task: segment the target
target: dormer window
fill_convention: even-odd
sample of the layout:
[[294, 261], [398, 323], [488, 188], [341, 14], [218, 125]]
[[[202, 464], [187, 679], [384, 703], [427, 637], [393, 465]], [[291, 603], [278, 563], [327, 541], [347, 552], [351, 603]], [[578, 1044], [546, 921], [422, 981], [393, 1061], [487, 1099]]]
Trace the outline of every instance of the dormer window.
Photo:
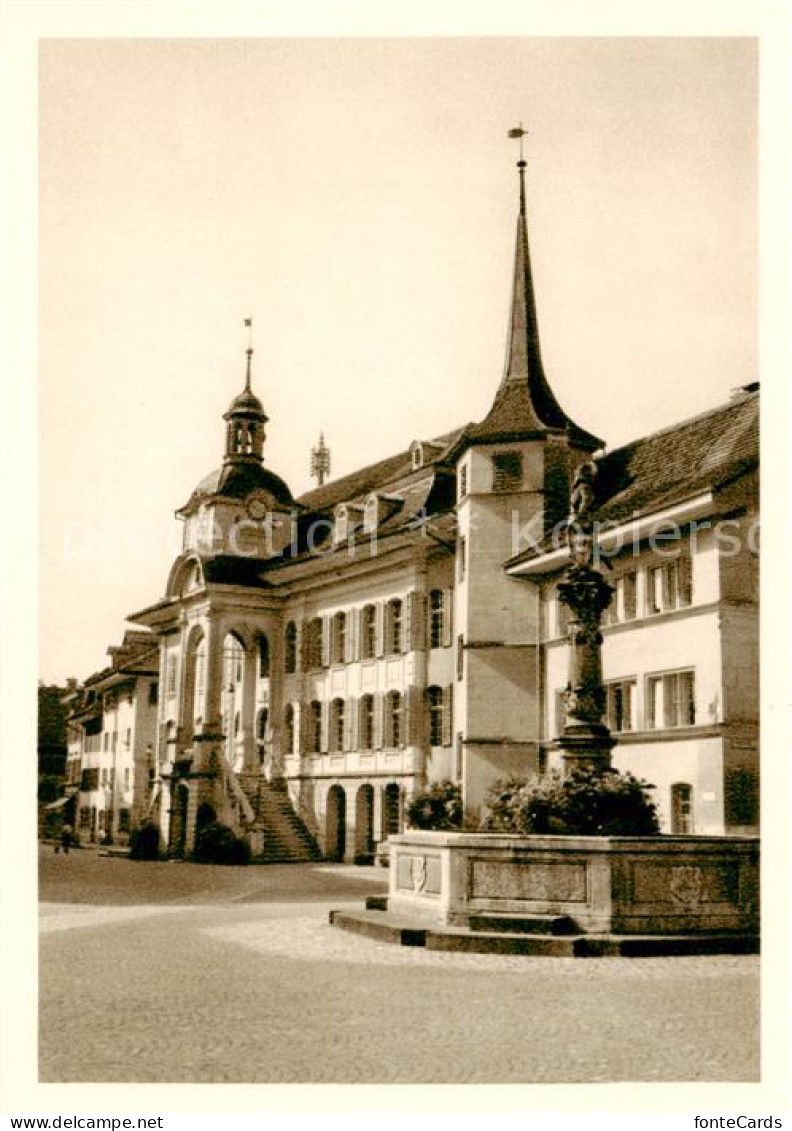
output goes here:
[[379, 510], [378, 499], [376, 495], [371, 495], [366, 501], [364, 508], [363, 521], [363, 529], [365, 533], [370, 533], [377, 529], [378, 522]]
[[417, 470], [424, 466], [424, 457], [423, 446], [419, 441], [414, 441], [412, 444], [410, 449], [412, 470]]
[[346, 541], [349, 535], [349, 520], [347, 508], [344, 504], [336, 509], [334, 529], [334, 541], [338, 543]]

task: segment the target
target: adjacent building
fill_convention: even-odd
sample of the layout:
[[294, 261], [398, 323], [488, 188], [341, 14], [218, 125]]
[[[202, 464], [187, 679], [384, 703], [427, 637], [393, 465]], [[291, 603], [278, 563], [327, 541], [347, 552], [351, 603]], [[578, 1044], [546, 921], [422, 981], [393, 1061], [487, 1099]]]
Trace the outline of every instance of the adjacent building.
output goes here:
[[723, 407], [612, 452], [561, 408], [546, 377], [541, 355], [526, 222], [523, 161], [506, 361], [487, 416], [438, 437], [416, 438], [408, 449], [294, 499], [287, 484], [264, 464], [266, 412], [252, 389], [250, 349], [244, 388], [225, 412], [223, 464], [204, 478], [177, 512], [184, 528], [182, 552], [172, 566], [163, 597], [128, 618], [141, 630], [124, 639], [129, 648], [153, 648], [131, 666], [114, 655], [113, 666], [86, 683], [82, 715], [71, 716], [82, 728], [80, 821], [98, 834], [146, 813], [158, 822], [171, 854], [189, 853], [198, 821], [213, 813], [247, 835], [260, 858], [372, 859], [379, 843], [403, 825], [405, 800], [434, 780], [459, 780], [471, 816], [496, 780], [542, 772], [551, 764], [566, 680], [566, 625], [554, 591], [567, 554], [563, 534], [575, 468], [595, 456], [603, 551], [617, 595], [603, 632], [609, 723], [619, 740], [613, 762], [654, 783], [664, 829], [698, 833], [755, 831], [757, 820], [757, 619], [758, 392], [749, 385]]

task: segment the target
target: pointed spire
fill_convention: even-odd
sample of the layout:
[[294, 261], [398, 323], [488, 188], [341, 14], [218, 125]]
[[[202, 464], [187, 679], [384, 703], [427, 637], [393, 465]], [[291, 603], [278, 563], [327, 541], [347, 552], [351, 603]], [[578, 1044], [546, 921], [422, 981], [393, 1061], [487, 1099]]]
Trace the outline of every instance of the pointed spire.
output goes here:
[[525, 179], [526, 162], [522, 152], [524, 129], [520, 127], [509, 131], [509, 137], [520, 139], [521, 153], [517, 165], [519, 181], [519, 202], [511, 302], [504, 373], [493, 404], [486, 418], [469, 432], [469, 438], [490, 441], [546, 432], [550, 430], [568, 432], [582, 446], [597, 448], [602, 442], [574, 424], [559, 405], [545, 376], [541, 354], [528, 234]]

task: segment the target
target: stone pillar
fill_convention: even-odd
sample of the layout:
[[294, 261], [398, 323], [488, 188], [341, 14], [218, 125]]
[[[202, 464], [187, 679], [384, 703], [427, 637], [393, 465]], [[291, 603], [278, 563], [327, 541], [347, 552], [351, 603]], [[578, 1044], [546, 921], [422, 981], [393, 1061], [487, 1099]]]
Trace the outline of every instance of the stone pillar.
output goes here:
[[258, 762], [256, 748], [256, 699], [257, 653], [255, 637], [245, 649], [243, 668], [241, 716], [241, 724], [243, 759], [243, 771], [252, 773], [258, 771]]
[[566, 717], [561, 733], [550, 746], [562, 752], [565, 776], [579, 769], [606, 769], [610, 766], [611, 754], [615, 741], [603, 719], [605, 711], [605, 691], [602, 680], [601, 650], [602, 638], [600, 627], [602, 614], [611, 602], [614, 590], [594, 566], [596, 543], [594, 518], [596, 465], [591, 460], [577, 469], [571, 495], [571, 512], [568, 519], [566, 536], [570, 551], [571, 563], [558, 587], [559, 600], [570, 610], [569, 639], [569, 678], [565, 695]]
[[602, 681], [600, 620], [612, 597], [613, 589], [596, 570], [584, 565], [572, 565], [558, 587], [559, 599], [569, 608], [571, 616], [568, 633], [569, 645], [569, 678], [565, 695], [566, 717], [561, 733], [551, 747], [561, 751], [566, 775], [579, 768], [609, 768], [612, 748], [616, 744], [603, 720], [605, 709], [605, 691]]

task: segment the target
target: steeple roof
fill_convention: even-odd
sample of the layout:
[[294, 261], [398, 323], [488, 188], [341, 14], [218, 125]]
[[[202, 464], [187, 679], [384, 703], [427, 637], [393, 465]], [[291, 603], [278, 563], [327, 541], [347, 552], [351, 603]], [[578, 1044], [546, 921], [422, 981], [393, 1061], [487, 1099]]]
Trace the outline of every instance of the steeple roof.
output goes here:
[[576, 425], [564, 412], [555, 397], [545, 375], [542, 361], [528, 238], [525, 196], [525, 160], [518, 161], [520, 188], [520, 207], [517, 225], [512, 294], [504, 375], [491, 408], [484, 420], [468, 429], [464, 437], [469, 443], [511, 441], [554, 431], [566, 432], [574, 443], [593, 450], [602, 446], [602, 441]]

